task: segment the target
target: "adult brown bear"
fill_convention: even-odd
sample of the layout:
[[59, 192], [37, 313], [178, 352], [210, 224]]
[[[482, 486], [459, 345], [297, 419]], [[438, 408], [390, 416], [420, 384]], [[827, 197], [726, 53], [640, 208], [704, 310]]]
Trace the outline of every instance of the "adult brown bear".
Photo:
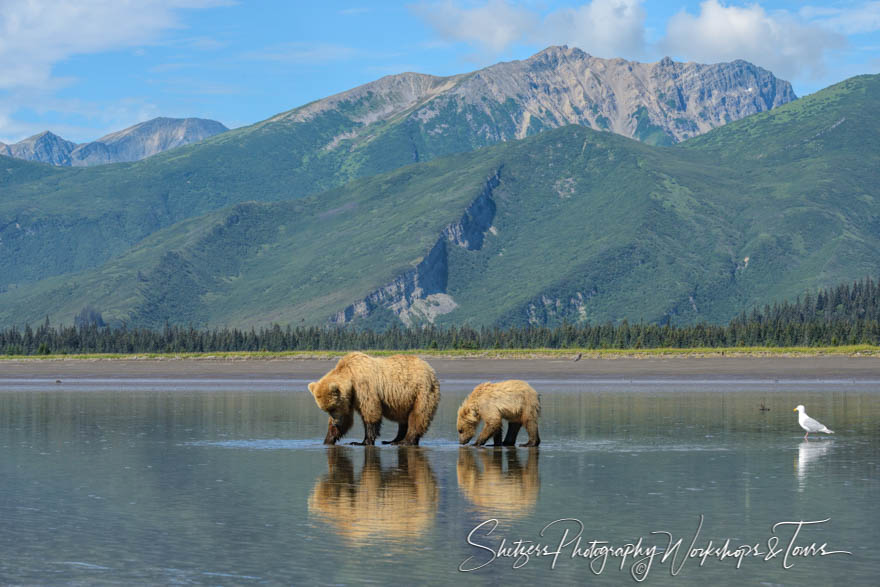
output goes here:
[[420, 438], [426, 433], [436, 411], [440, 396], [439, 385], [435, 372], [428, 363], [414, 356], [396, 355], [386, 358], [374, 358], [359, 352], [354, 352], [341, 357], [335, 368], [317, 382], [310, 383], [308, 387], [319, 407], [330, 414], [325, 444], [334, 444], [347, 433], [353, 424], [354, 412], [359, 412], [364, 422], [365, 436], [363, 442], [351, 444], [374, 445], [379, 434], [383, 416], [398, 423], [397, 437], [384, 444], [418, 445]]

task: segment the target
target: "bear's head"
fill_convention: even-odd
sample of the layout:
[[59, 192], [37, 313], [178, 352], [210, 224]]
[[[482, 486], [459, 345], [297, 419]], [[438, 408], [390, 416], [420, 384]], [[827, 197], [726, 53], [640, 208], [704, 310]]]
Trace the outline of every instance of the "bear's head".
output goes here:
[[476, 408], [466, 401], [459, 407], [457, 418], [457, 429], [459, 436], [459, 440], [462, 445], [467, 444], [473, 437], [480, 419]]
[[333, 424], [340, 427], [351, 418], [353, 390], [350, 382], [331, 376], [327, 376], [316, 382], [309, 383], [308, 387], [314, 398], [318, 407], [329, 414]]

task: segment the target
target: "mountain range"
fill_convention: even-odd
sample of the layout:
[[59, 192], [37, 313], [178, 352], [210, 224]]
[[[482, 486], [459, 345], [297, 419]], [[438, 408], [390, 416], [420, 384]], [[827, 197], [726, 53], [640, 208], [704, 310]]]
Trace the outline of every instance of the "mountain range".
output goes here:
[[[476, 72], [445, 78], [413, 74], [389, 76], [347, 92], [297, 108], [254, 125], [218, 134], [195, 145], [182, 147], [121, 167], [96, 166], [87, 170], [41, 169], [9, 165], [0, 181], [8, 195], [0, 204], [0, 239], [17, 254], [0, 256], [0, 287], [34, 281], [50, 276], [95, 267], [133, 246], [157, 230], [180, 221], [247, 200], [272, 201], [291, 200], [344, 185], [350, 181], [451, 154], [466, 152], [517, 137], [517, 130], [528, 117], [527, 135], [574, 121], [592, 125], [589, 118], [565, 119], [564, 112], [574, 113], [576, 104], [592, 104], [578, 113], [604, 112], [611, 118], [642, 116], [632, 130], [663, 143], [673, 140], [672, 135], [658, 135], [658, 125], [672, 126], [682, 114], [720, 124], [795, 98], [789, 84], [746, 62], [705, 66], [662, 61], [655, 65], [594, 58], [576, 49], [553, 46], [524, 61], [499, 64]], [[675, 111], [663, 106], [659, 95], [688, 96]], [[622, 123], [606, 124], [596, 115], [597, 126], [625, 129]], [[588, 100], [587, 88], [594, 85], [601, 92]], [[649, 78], [657, 96], [644, 90]]]
[[673, 62], [668, 56], [655, 64], [593, 57], [576, 48], [562, 46], [549, 48], [526, 60], [500, 63], [476, 72], [449, 77], [440, 77], [411, 73], [393, 75], [271, 118], [268, 123], [283, 121], [299, 122], [312, 121], [330, 113], [346, 117], [343, 130], [322, 147], [327, 150], [358, 147], [376, 138], [375, 122], [381, 120], [405, 127], [412, 138], [414, 162], [420, 160], [418, 136], [445, 137], [447, 141], [459, 139], [472, 146], [483, 146], [506, 140], [523, 138], [545, 129], [574, 124], [613, 132], [654, 144], [672, 144], [737, 119], [784, 104], [797, 98], [788, 82], [775, 78], [770, 72], [745, 61], [709, 65]]
[[54, 165], [79, 167], [140, 160], [164, 151], [196, 142], [228, 130], [224, 125], [216, 121], [196, 118], [177, 119], [159, 117], [107, 135], [89, 143], [77, 144], [46, 131], [10, 145], [0, 143], [0, 154], [30, 161], [37, 161]]
[[[771, 77], [760, 85], [747, 75], [767, 73], [743, 62], [700, 67], [693, 64], [650, 64], [632, 68], [644, 80], [643, 72], [678, 71], [668, 79], [697, 120], [722, 90], [714, 84], [727, 79], [728, 94], [717, 107], [732, 108], [737, 103], [742, 119], [666, 147], [682, 137], [633, 141], [617, 121], [603, 131], [593, 128], [596, 118], [565, 124], [546, 104], [560, 104], [563, 91], [533, 81], [594, 59], [570, 48], [552, 48], [522, 62], [504, 64], [455, 78], [430, 78], [412, 73], [381, 80], [257, 123], [133, 163], [66, 170], [11, 159], [0, 160], [0, 324], [34, 322], [47, 317], [68, 323], [87, 304], [97, 308], [109, 323], [160, 326], [165, 323], [238, 326], [284, 323], [330, 323], [385, 327], [391, 324], [555, 324], [588, 320], [723, 321], [756, 304], [794, 297], [808, 289], [875, 274], [877, 246], [880, 245], [876, 76], [861, 76], [792, 102], [789, 84]], [[517, 90], [518, 102], [496, 89], [487, 89], [481, 98], [473, 88], [529, 88], [548, 95], [534, 100]], [[529, 124], [519, 139], [517, 123], [533, 110], [550, 122], [545, 127]], [[758, 94], [761, 100], [732, 99], [734, 78], [742, 77], [741, 95]], [[628, 109], [621, 89], [613, 95], [619, 113]], [[645, 97], [670, 88], [657, 82]], [[583, 84], [585, 77], [553, 74]], [[697, 72], [715, 72], [697, 84]], [[705, 115], [721, 125], [725, 117]], [[638, 138], [638, 123], [627, 133]]]

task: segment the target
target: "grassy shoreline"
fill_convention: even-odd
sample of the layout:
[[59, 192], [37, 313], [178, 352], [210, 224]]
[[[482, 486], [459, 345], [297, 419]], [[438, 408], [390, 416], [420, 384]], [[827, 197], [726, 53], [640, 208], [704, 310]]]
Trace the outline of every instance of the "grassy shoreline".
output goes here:
[[[764, 358], [773, 357], [806, 358], [823, 356], [852, 357], [880, 357], [880, 347], [872, 345], [850, 345], [829, 347], [740, 347], [718, 348], [662, 348], [640, 349], [502, 349], [480, 350], [433, 350], [429, 349], [397, 351], [391, 350], [372, 350], [367, 353], [381, 357], [395, 354], [411, 354], [428, 357], [455, 359], [572, 359], [581, 353], [583, 359], [608, 359], [695, 358]], [[129, 354], [108, 353], [100, 354], [0, 355], [0, 361], [103, 360], [238, 360], [327, 359], [341, 356], [350, 351], [238, 351], [232, 352], [137, 353]]]

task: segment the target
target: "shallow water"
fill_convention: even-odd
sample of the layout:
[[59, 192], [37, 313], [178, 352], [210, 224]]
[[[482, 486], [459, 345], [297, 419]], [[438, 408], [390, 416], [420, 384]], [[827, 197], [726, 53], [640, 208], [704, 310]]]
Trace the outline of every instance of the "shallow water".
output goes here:
[[[443, 400], [422, 448], [321, 446], [327, 420], [298, 381], [95, 380], [64, 381], [6, 380], [0, 392], [0, 584], [386, 584], [544, 584], [635, 584], [630, 574], [647, 572], [646, 585], [830, 584], [874, 585], [880, 568], [880, 514], [880, 386], [875, 382], [710, 382], [542, 381], [535, 384], [543, 396], [540, 449], [460, 449], [455, 442], [455, 409], [474, 381], [442, 381]], [[583, 558], [593, 539], [621, 546], [641, 540], [643, 548], [659, 547], [649, 569], [634, 565], [634, 557]], [[742, 544], [756, 545], [765, 555], [734, 558], [683, 559], [688, 547], [717, 546], [729, 537], [731, 552]], [[853, 553], [821, 556], [783, 558], [795, 528], [773, 523], [831, 520], [802, 528], [795, 544]], [[838, 434], [804, 441], [792, 408], [799, 403]], [[519, 539], [539, 542], [559, 556], [492, 557], [503, 539], [510, 550]], [[669, 541], [664, 531], [683, 541], [674, 559], [661, 560]], [[565, 531], [569, 540], [579, 523], [584, 525], [581, 543], [558, 547]], [[767, 541], [775, 536], [780, 554], [767, 560]], [[382, 438], [392, 438], [396, 426], [386, 422]], [[360, 440], [358, 425], [347, 440]]]

